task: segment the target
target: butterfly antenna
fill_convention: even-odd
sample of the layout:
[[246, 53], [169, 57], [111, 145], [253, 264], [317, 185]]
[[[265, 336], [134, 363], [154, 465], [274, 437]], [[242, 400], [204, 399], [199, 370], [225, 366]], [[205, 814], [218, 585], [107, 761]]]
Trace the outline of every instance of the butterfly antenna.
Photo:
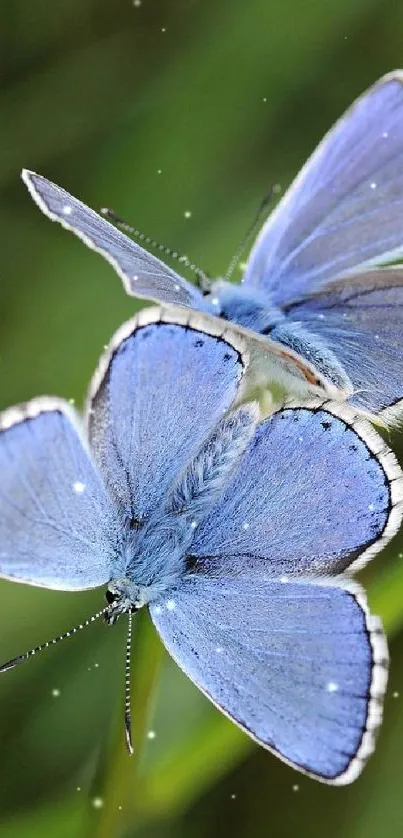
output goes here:
[[62, 641], [74, 635], [81, 630], [87, 627], [104, 615], [111, 609], [107, 605], [106, 607], [81, 623], [62, 634], [34, 648], [27, 652], [8, 661], [0, 667], [0, 673], [5, 672], [33, 656], [41, 652], [45, 649]]
[[126, 644], [125, 673], [125, 733], [127, 749], [130, 755], [133, 755], [131, 720], [131, 656], [132, 634], [132, 613], [131, 610], [128, 614], [128, 626]]
[[259, 206], [255, 216], [240, 245], [233, 257], [229, 265], [224, 278], [228, 281], [232, 275], [234, 270], [240, 259], [245, 248], [250, 240], [255, 234], [263, 216], [266, 212], [267, 207], [269, 206], [275, 196], [279, 194], [281, 190], [281, 186], [278, 184], [274, 184], [264, 198]]
[[188, 257], [148, 236], [129, 224], [112, 210], [105, 207], [101, 209], [101, 213], [118, 228], [134, 237], [145, 245], [161, 252], [165, 255], [179, 262], [191, 271], [196, 277], [198, 285], [203, 294], [208, 294], [211, 290], [211, 281], [206, 272], [201, 269], [188, 259]]

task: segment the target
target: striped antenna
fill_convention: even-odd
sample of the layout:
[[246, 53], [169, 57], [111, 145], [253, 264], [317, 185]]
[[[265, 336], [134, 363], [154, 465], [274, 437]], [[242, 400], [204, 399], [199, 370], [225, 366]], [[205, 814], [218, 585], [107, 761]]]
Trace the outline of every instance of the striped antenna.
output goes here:
[[257, 231], [257, 229], [261, 222], [262, 217], [266, 212], [267, 207], [269, 206], [275, 196], [281, 192], [281, 186], [278, 184], [274, 184], [264, 198], [259, 206], [255, 216], [240, 245], [236, 251], [229, 265], [225, 275], [225, 279], [229, 280], [235, 268], [239, 261], [244, 250], [251, 238]]
[[41, 652], [45, 649], [62, 641], [74, 635], [81, 630], [87, 627], [111, 610], [109, 605], [108, 605], [88, 619], [62, 634], [34, 648], [27, 652], [8, 661], [0, 667], [0, 673], [5, 672], [33, 656]]
[[208, 294], [211, 290], [211, 281], [206, 273], [192, 262], [188, 257], [154, 239], [143, 233], [129, 224], [112, 210], [103, 206], [100, 213], [105, 216], [108, 220], [124, 232], [128, 233], [143, 244], [161, 252], [165, 255], [177, 261], [193, 272], [196, 277], [199, 287], [203, 294]]
[[132, 633], [132, 611], [128, 611], [128, 626], [126, 644], [125, 673], [125, 733], [127, 749], [130, 755], [133, 755], [132, 735], [131, 726], [131, 655]]

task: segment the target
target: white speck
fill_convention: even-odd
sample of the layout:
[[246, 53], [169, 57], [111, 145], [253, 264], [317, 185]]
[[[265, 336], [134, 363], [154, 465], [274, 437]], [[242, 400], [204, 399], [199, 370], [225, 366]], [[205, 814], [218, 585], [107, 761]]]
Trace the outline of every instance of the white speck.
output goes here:
[[325, 315], [322, 313], [321, 312], [318, 316], [318, 319], [324, 320], [325, 319]]
[[149, 730], [147, 733], [147, 739], [150, 740], [154, 740], [156, 737], [156, 732], [153, 730]]
[[283, 583], [287, 583], [289, 580], [289, 578], [285, 575], [284, 575], [280, 577], [280, 582]]
[[192, 520], [190, 525], [192, 529], [196, 529], [197, 525], [197, 521], [196, 520]]
[[386, 137], [387, 139], [389, 135], [387, 131], [385, 131], [384, 133], [383, 131], [382, 137], [386, 139]]
[[75, 404], [75, 399], [73, 398], [71, 398], [68, 400], [69, 404], [74, 406]]
[[379, 338], [379, 334], [375, 334], [375, 340], [377, 340], [378, 342]]
[[73, 485], [73, 490], [78, 494], [82, 494], [85, 490], [85, 484], [80, 481], [76, 481]]
[[64, 214], [68, 216], [72, 214], [72, 207], [68, 205], [65, 205], [62, 210], [63, 214]]
[[77, 792], [80, 792], [81, 791], [81, 787], [79, 786], [76, 787]]
[[122, 811], [122, 807], [120, 804], [118, 807], [119, 812], [120, 811]]
[[142, 0], [133, 0], [133, 6], [137, 8], [141, 6], [142, 2]]
[[94, 668], [99, 668], [99, 663], [97, 662], [94, 663]]
[[250, 526], [251, 525], [247, 522], [244, 522], [242, 525], [243, 530], [248, 530]]
[[401, 552], [399, 553], [398, 554], [398, 558], [401, 558], [399, 559], [403, 558], [403, 553]]
[[377, 186], [376, 182], [371, 182], [370, 187], [373, 190], [377, 188]]
[[188, 210], [187, 209], [184, 213], [184, 217], [187, 219], [190, 219], [192, 216], [192, 212]]
[[132, 281], [138, 281], [139, 278], [138, 275], [133, 275], [132, 279], [134, 280]]
[[327, 687], [327, 691], [331, 693], [336, 692], [338, 691], [339, 687], [340, 686], [336, 683], [331, 681], [332, 682], [328, 682]]
[[236, 798], [236, 794], [234, 793], [230, 795], [230, 798], [233, 800], [237, 799]]
[[61, 693], [60, 694], [60, 689], [56, 688], [54, 688], [51, 693], [53, 697], [59, 697]]
[[180, 291], [180, 286], [179, 284], [175, 284], [175, 286], [174, 287], [176, 291]]
[[166, 28], [164, 27], [162, 27], [161, 30], [162, 33], [165, 33], [166, 32]]
[[156, 605], [154, 609], [155, 614], [160, 615], [162, 612], [162, 610], [161, 606], [157, 605]]
[[374, 504], [372, 503], [371, 502], [368, 506], [368, 510], [371, 511], [375, 510], [374, 509]]
[[162, 174], [162, 170], [160, 169], [158, 169], [157, 172], [159, 175]]
[[223, 648], [219, 646], [217, 646], [215, 650], [217, 654], [218, 653], [219, 654], [223, 652]]
[[94, 799], [93, 797], [92, 804], [93, 808], [98, 809], [99, 809], [103, 808], [104, 804], [104, 800], [100, 797], [95, 797]]
[[267, 101], [267, 97], [263, 97], [263, 102], [266, 103]]
[[213, 297], [211, 300], [212, 305], [215, 306], [219, 306], [219, 299], [217, 297]]
[[247, 262], [241, 261], [238, 266], [240, 271], [243, 272], [245, 271], [247, 266]]
[[303, 437], [301, 436], [299, 436], [298, 439], [299, 442], [303, 442]]
[[166, 602], [166, 606], [167, 610], [172, 611], [176, 608], [176, 602], [172, 599], [168, 599]]
[[294, 784], [292, 787], [292, 791], [294, 792], [298, 792], [300, 787], [299, 786], [298, 784]]
[[392, 694], [392, 696], [394, 699], [398, 698], [400, 694], [399, 693], [398, 691], [394, 691]]

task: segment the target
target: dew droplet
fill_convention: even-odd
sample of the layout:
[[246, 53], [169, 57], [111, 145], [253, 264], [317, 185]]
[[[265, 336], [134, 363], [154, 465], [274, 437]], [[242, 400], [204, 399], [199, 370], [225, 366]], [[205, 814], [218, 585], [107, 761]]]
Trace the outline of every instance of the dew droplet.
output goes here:
[[64, 215], [68, 216], [72, 214], [72, 207], [68, 205], [66, 205], [64, 206], [62, 211]]
[[184, 210], [184, 216], [186, 219], [190, 219], [192, 216], [192, 212], [190, 210], [186, 210], [185, 212]]
[[79, 481], [75, 481], [73, 484], [73, 488], [74, 492], [78, 494], [82, 494], [85, 490], [85, 485], [83, 482]]
[[61, 693], [59, 688], [53, 688], [51, 692], [53, 698], [54, 697], [59, 697]]
[[300, 787], [299, 786], [298, 784], [294, 784], [292, 787], [293, 792], [298, 792]]
[[147, 733], [147, 739], [150, 740], [154, 740], [156, 737], [156, 732], [153, 730], [149, 730]]
[[104, 802], [103, 798], [99, 797], [94, 797], [92, 800], [92, 804], [93, 808], [98, 809], [99, 809], [103, 808], [104, 804]]
[[338, 684], [336, 682], [330, 681], [327, 685], [327, 691], [331, 693], [337, 692], [339, 688]]
[[392, 694], [392, 696], [394, 699], [399, 698], [400, 695], [398, 691], [394, 691]]

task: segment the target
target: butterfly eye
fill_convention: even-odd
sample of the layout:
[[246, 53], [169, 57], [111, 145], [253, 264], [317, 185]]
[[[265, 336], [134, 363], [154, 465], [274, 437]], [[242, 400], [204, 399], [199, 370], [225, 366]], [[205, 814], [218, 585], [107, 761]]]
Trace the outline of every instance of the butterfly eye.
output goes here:
[[107, 589], [105, 593], [105, 597], [109, 605], [115, 602], [118, 596], [117, 594], [112, 592], [111, 590]]

